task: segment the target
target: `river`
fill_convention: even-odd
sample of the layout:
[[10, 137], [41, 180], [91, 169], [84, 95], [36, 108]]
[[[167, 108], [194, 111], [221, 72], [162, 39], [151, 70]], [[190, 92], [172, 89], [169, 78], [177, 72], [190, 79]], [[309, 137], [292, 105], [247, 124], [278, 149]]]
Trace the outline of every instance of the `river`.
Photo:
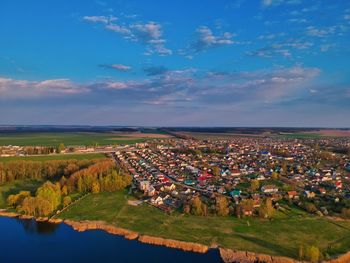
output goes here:
[[0, 263], [32, 262], [39, 263], [43, 262], [56, 263], [102, 262], [105, 263], [112, 262], [117, 263], [150, 262], [154, 263], [159, 262], [164, 263], [179, 262], [184, 263], [191, 262], [211, 263], [222, 262], [218, 250], [211, 249], [207, 254], [192, 253], [160, 246], [155, 246], [141, 243], [136, 240], [128, 240], [120, 236], [112, 235], [100, 230], [91, 230], [83, 232], [74, 231], [70, 226], [63, 224], [53, 224], [46, 222], [37, 222], [34, 220], [25, 220], [14, 218], [0, 217]]

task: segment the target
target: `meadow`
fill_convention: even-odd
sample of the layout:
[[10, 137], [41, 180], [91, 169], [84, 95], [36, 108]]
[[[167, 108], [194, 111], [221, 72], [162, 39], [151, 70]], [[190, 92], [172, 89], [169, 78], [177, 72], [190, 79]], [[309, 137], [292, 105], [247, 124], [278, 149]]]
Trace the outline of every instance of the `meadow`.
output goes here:
[[112, 133], [77, 132], [76, 132], [54, 132], [50, 133], [0, 133], [0, 145], [36, 146], [58, 146], [61, 142], [66, 146], [76, 146], [83, 145], [87, 146], [98, 145], [110, 145], [127, 144], [131, 144], [144, 141], [149, 139], [164, 138], [169, 137], [163, 134], [141, 133], [130, 133], [126, 132]]
[[81, 154], [56, 154], [46, 155], [26, 156], [16, 156], [4, 157], [0, 157], [0, 162], [17, 161], [41, 161], [60, 160], [71, 160], [73, 159], [78, 160], [82, 160], [86, 159], [88, 160], [106, 158], [105, 154], [99, 153], [85, 153]]
[[74, 220], [101, 220], [117, 226], [136, 231], [141, 234], [145, 234], [211, 245], [270, 254], [275, 255], [280, 255], [297, 258], [300, 245], [315, 245], [320, 248], [323, 253], [334, 255], [348, 251], [350, 246], [350, 221], [332, 221], [328, 219], [309, 215], [295, 207], [286, 209], [284, 213], [278, 212], [273, 220], [264, 220], [256, 218], [249, 218], [239, 219], [233, 216], [227, 217], [210, 216], [206, 217], [199, 217], [181, 214], [175, 211], [173, 215], [168, 215], [153, 207], [143, 204], [135, 207], [127, 204], [129, 197], [126, 192], [120, 192], [92, 194], [78, 202], [62, 213], [59, 217]]

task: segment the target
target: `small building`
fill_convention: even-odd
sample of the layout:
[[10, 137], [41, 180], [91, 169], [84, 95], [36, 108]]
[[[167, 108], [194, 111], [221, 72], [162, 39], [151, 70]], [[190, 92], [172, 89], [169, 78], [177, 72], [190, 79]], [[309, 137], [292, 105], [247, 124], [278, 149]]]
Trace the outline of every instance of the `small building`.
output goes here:
[[274, 193], [278, 192], [278, 188], [274, 185], [265, 185], [261, 187], [261, 191], [264, 193]]
[[293, 199], [298, 199], [299, 197], [297, 192], [295, 191], [288, 191], [287, 194], [288, 198]]
[[144, 181], [140, 181], [139, 184], [139, 189], [145, 192], [147, 192], [150, 186], [150, 182], [147, 180], [142, 180]]

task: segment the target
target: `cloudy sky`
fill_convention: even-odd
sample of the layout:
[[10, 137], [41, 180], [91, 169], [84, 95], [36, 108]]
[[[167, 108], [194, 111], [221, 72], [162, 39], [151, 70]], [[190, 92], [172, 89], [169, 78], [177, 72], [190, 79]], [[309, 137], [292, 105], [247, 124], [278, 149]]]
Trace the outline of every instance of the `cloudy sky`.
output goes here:
[[338, 0], [149, 0], [51, 0], [1, 0], [0, 8], [0, 124], [76, 124], [109, 125], [186, 126], [295, 126], [350, 127], [350, 1]]

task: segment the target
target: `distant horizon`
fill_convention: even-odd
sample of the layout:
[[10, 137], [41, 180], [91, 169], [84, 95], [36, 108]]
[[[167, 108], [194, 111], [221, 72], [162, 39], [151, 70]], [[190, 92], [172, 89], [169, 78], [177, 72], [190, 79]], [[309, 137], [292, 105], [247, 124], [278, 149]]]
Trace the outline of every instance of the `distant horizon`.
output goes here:
[[291, 129], [350, 129], [350, 127], [328, 127], [306, 126], [180, 126], [182, 125], [176, 126], [168, 126], [146, 125], [120, 125], [108, 124], [104, 125], [82, 124], [77, 125], [73, 124], [27, 124], [29, 125], [23, 124], [0, 124], [0, 128], [9, 127], [66, 127], [87, 127], [95, 128], [93, 127], [100, 128], [98, 127], [105, 128], [159, 128], [210, 128], [230, 128], [237, 129], [241, 128], [260, 129], [267, 129], [271, 128], [272, 129], [277, 128], [286, 129], [290, 128]]

